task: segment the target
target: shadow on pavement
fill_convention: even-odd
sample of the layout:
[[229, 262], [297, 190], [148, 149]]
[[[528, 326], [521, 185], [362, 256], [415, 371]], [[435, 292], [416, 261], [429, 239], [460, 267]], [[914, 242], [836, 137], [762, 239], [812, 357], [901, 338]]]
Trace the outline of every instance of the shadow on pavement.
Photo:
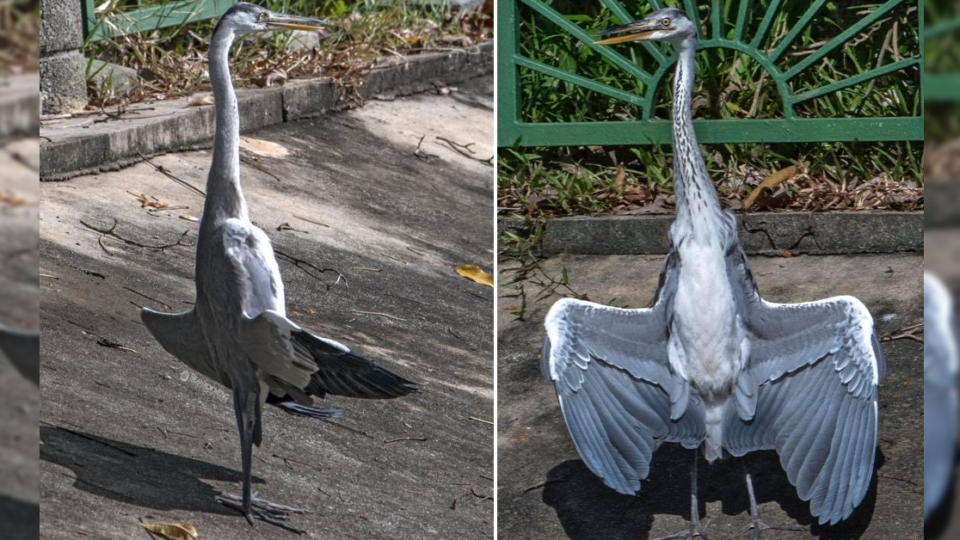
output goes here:
[[0, 496], [0, 531], [3, 531], [3, 539], [8, 540], [36, 540], [39, 528], [39, 504], [27, 502], [3, 496]]
[[[239, 471], [197, 460], [57, 427], [40, 426], [40, 460], [73, 470], [75, 478], [74, 485], [77, 489], [121, 502], [162, 511], [179, 510], [231, 515], [239, 514], [215, 501], [219, 492], [199, 479], [239, 483], [243, 480]], [[262, 484], [264, 480], [254, 477], [252, 482]]]
[[[690, 504], [689, 493], [692, 452], [677, 445], [665, 445], [656, 451], [649, 477], [637, 497], [622, 495], [610, 489], [579, 460], [567, 460], [549, 471], [543, 493], [543, 502], [555, 510], [566, 534], [572, 540], [648, 540], [655, 516], [672, 515], [690, 520]], [[862, 537], [873, 517], [877, 491], [876, 475], [863, 501], [848, 519], [834, 527], [817, 525], [809, 510], [809, 504], [799, 499], [781, 466], [775, 451], [752, 453], [744, 459], [728, 458], [710, 465], [699, 455], [698, 476], [699, 513], [702, 519], [706, 515], [705, 501], [721, 501], [723, 514], [730, 516], [749, 515], [749, 505], [741, 461], [752, 473], [758, 506], [773, 501], [794, 521], [786, 523], [768, 522], [770, 526], [799, 525], [809, 529], [812, 535], [823, 540], [856, 540]], [[790, 532], [767, 531], [762, 538], [790, 538]], [[879, 450], [875, 470], [884, 464], [883, 452]]]

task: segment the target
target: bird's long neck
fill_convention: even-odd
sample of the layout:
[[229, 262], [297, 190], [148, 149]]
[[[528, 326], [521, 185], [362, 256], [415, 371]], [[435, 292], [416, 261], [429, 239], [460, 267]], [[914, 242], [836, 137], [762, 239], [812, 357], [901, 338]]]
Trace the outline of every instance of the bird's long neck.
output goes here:
[[213, 223], [232, 218], [248, 219], [247, 209], [240, 185], [239, 129], [240, 125], [237, 99], [233, 86], [229, 66], [229, 51], [235, 39], [234, 33], [228, 28], [224, 27], [217, 30], [212, 39], [209, 54], [209, 72], [216, 106], [216, 130], [211, 167], [207, 183], [207, 197], [205, 205], [204, 214], [208, 221]]
[[[674, 82], [673, 115], [674, 167], [676, 205], [677, 217], [674, 236], [692, 236], [699, 239], [708, 240], [725, 223], [716, 190], [709, 177], [697, 140], [692, 121], [692, 104], [695, 73], [696, 40], [689, 38], [679, 44], [679, 55]], [[679, 243], [679, 238], [675, 238], [675, 243]]]

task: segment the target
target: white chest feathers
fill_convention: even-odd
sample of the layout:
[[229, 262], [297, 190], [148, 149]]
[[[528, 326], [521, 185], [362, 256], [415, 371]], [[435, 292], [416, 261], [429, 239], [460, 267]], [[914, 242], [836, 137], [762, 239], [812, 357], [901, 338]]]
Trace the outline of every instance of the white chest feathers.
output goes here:
[[747, 342], [743, 323], [737, 311], [731, 286], [728, 279], [722, 251], [715, 247], [694, 245], [685, 245], [681, 251], [681, 264], [673, 307], [673, 316], [669, 346], [669, 357], [672, 368], [697, 389], [707, 402], [724, 401], [732, 392], [747, 357]]

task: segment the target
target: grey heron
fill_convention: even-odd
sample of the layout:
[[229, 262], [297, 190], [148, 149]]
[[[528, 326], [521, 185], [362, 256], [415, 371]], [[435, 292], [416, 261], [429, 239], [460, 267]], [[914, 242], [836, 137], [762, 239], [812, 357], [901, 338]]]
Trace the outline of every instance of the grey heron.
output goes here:
[[195, 265], [196, 304], [189, 312], [171, 314], [145, 309], [141, 313], [144, 324], [165, 350], [196, 371], [231, 389], [241, 445], [243, 484], [241, 497], [221, 496], [221, 502], [241, 511], [252, 525], [254, 518], [292, 530], [283, 521], [302, 510], [268, 502], [251, 492], [252, 445], [261, 445], [263, 404], [273, 404], [292, 414], [321, 418], [337, 416], [339, 412], [313, 408], [312, 396], [334, 395], [373, 399], [395, 398], [416, 391], [415, 384], [354, 353], [340, 343], [314, 335], [286, 318], [283, 282], [269, 237], [251, 222], [240, 185], [239, 122], [238, 105], [231, 78], [228, 54], [234, 40], [248, 34], [276, 30], [317, 30], [326, 23], [316, 19], [278, 14], [246, 2], [231, 7], [219, 21], [210, 43], [209, 70], [216, 106], [216, 130], [211, 167], [208, 175], [205, 204], [199, 227]]
[[[820, 523], [834, 524], [848, 517], [864, 498], [872, 477], [878, 434], [878, 386], [886, 368], [870, 313], [858, 299], [847, 296], [800, 304], [775, 304], [762, 299], [738, 239], [735, 215], [722, 209], [697, 143], [691, 109], [695, 72], [696, 28], [682, 11], [668, 7], [636, 22], [604, 30], [595, 45], [651, 40], [669, 42], [678, 49], [672, 117], [676, 214], [670, 233], [672, 247], [663, 266], [653, 308], [621, 309], [575, 299], [561, 299], [548, 311], [541, 367], [544, 375], [554, 383], [565, 422], [576, 448], [588, 468], [609, 487], [623, 494], [635, 494], [649, 474], [655, 443], [664, 441], [703, 451], [709, 463], [729, 454], [738, 458], [751, 451], [776, 450], [788, 478]], [[691, 520], [689, 529], [670, 538], [704, 536], [698, 513], [695, 458], [691, 484]], [[756, 536], [771, 527], [760, 520], [750, 473], [745, 474], [751, 519], [744, 532], [752, 528]]]
[[958, 406], [957, 382], [958, 368], [958, 349], [953, 298], [940, 280], [930, 274], [924, 273], [924, 327], [925, 331], [924, 348], [924, 518], [925, 522], [939, 506], [948, 488], [953, 472], [957, 432]]
[[28, 332], [0, 326], [0, 350], [23, 376], [39, 386], [39, 332]]

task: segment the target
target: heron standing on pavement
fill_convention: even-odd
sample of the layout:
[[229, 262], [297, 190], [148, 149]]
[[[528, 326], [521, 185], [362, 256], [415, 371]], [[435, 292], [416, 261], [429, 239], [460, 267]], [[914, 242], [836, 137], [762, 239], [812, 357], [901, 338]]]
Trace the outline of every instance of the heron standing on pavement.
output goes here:
[[372, 399], [394, 398], [416, 391], [416, 385], [355, 354], [340, 343], [311, 334], [286, 318], [283, 283], [270, 241], [264, 232], [251, 223], [240, 185], [239, 122], [238, 105], [231, 78], [228, 53], [236, 38], [259, 32], [283, 30], [318, 30], [326, 24], [316, 19], [278, 14], [249, 3], [238, 3], [224, 14], [213, 33], [209, 55], [209, 68], [216, 109], [216, 134], [197, 246], [195, 277], [197, 298], [193, 310], [175, 315], [143, 309], [142, 319], [152, 334], [166, 350], [195, 370], [232, 390], [242, 452], [243, 490], [240, 497], [222, 496], [220, 501], [241, 511], [252, 525], [254, 518], [286, 528], [289, 515], [303, 510], [268, 502], [251, 493], [252, 446], [262, 443], [261, 411], [265, 403], [276, 405], [293, 414], [322, 418], [339, 415], [339, 411], [329, 411], [312, 408], [312, 396], [336, 395]]
[[[762, 300], [739, 241], [735, 216], [722, 210], [699, 148], [692, 122], [692, 95], [695, 74], [696, 28], [682, 11], [668, 7], [636, 22], [600, 32], [613, 37], [594, 42], [603, 45], [645, 40], [668, 41], [679, 50], [673, 97], [674, 186], [676, 195], [676, 219], [670, 231], [671, 248], [663, 268], [654, 306], [649, 309], [620, 309], [574, 299], [557, 301], [547, 316], [542, 370], [555, 385], [562, 412], [575, 446], [589, 469], [620, 494], [635, 494], [649, 474], [655, 441], [676, 442], [691, 450], [701, 447], [709, 463], [727, 454], [740, 457], [751, 451], [776, 449], [787, 476], [819, 522], [834, 524], [848, 517], [863, 499], [872, 478], [878, 435], [878, 384], [884, 375], [885, 365], [870, 313], [856, 297], [840, 297], [800, 304], [776, 304]], [[691, 521], [689, 529], [666, 538], [706, 537], [698, 514], [695, 453], [691, 491]], [[760, 519], [750, 474], [745, 473], [752, 529], [756, 539], [767, 526]]]

